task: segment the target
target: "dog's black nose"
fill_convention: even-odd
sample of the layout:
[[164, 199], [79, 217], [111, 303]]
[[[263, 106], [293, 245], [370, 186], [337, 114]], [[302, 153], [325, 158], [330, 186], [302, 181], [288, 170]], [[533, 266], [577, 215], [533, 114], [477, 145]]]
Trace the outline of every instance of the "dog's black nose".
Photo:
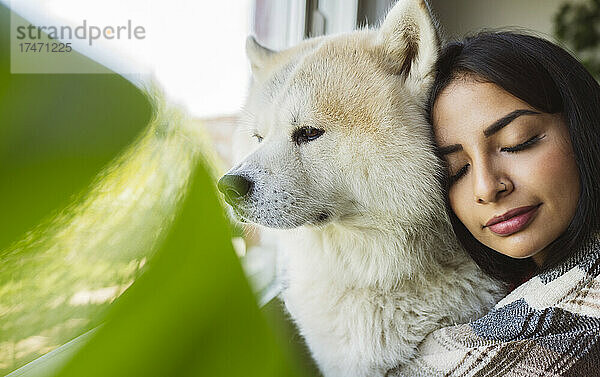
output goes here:
[[228, 201], [236, 201], [248, 194], [252, 185], [252, 182], [242, 176], [236, 175], [227, 174], [220, 179], [218, 183], [218, 188], [225, 196]]

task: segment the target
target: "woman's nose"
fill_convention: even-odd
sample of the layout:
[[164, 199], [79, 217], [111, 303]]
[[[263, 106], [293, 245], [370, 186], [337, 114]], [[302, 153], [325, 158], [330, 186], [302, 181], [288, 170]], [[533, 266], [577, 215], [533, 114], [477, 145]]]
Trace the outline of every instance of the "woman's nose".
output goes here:
[[497, 201], [498, 199], [507, 195], [512, 191], [513, 187], [511, 180], [507, 176], [496, 169], [488, 165], [479, 165], [481, 166], [473, 168], [474, 172], [473, 192], [475, 201], [479, 204], [483, 204]]

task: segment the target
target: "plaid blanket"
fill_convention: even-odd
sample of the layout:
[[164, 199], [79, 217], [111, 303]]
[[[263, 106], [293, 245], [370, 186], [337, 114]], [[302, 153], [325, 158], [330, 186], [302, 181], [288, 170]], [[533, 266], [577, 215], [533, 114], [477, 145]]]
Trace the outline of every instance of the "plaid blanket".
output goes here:
[[600, 237], [597, 236], [587, 245], [571, 255], [567, 261], [557, 267], [539, 274], [517, 288], [498, 303], [487, 315], [472, 323], [443, 328], [432, 333], [421, 343], [418, 356], [410, 364], [398, 370], [390, 371], [389, 376], [578, 376], [587, 377], [600, 376]]

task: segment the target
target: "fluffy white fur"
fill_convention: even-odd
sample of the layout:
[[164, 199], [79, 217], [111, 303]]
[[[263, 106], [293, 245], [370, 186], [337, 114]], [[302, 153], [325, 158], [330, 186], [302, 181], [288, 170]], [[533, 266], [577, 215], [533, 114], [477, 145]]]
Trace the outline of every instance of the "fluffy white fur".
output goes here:
[[[288, 50], [276, 52], [265, 49], [249, 37], [247, 49], [255, 77], [246, 106], [237, 152], [241, 161], [228, 174], [243, 176], [254, 184], [249, 193], [233, 206], [240, 219], [277, 230], [281, 240], [283, 292], [281, 297], [325, 376], [383, 376], [392, 368], [409, 361], [426, 334], [439, 327], [468, 321], [481, 315], [495, 303], [501, 291], [499, 284], [484, 275], [457, 244], [444, 209], [443, 195], [437, 180], [441, 168], [434, 154], [423, 107], [428, 89], [432, 82], [431, 71], [439, 49], [437, 34], [426, 4], [419, 0], [401, 0], [391, 10], [379, 30], [361, 30], [346, 34], [310, 39]], [[315, 140], [299, 144], [293, 141], [293, 133], [305, 126], [325, 131]]]

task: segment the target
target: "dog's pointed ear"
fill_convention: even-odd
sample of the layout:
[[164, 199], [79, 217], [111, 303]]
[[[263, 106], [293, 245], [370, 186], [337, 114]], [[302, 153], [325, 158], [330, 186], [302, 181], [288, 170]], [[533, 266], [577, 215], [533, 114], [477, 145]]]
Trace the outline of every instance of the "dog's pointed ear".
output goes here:
[[378, 45], [382, 50], [385, 65], [392, 73], [402, 75], [408, 80], [414, 80], [416, 84], [424, 84], [430, 81], [431, 73], [439, 53], [440, 41], [437, 28], [428, 5], [425, 0], [399, 0], [390, 10], [381, 26], [378, 37]]
[[265, 47], [259, 44], [253, 36], [248, 36], [246, 40], [246, 53], [251, 63], [252, 71], [255, 75], [259, 74], [262, 68], [265, 68], [273, 58], [276, 52]]

